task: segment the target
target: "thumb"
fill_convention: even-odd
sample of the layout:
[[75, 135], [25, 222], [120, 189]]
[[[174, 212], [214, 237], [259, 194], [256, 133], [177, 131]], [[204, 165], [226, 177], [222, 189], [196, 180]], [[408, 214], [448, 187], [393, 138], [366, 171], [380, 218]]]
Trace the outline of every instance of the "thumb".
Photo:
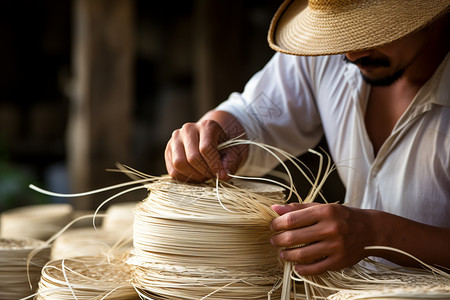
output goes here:
[[280, 216], [293, 211], [303, 209], [312, 206], [317, 205], [317, 203], [289, 203], [291, 204], [282, 205], [278, 205], [276, 204], [271, 206], [271, 207], [276, 213], [280, 215]]

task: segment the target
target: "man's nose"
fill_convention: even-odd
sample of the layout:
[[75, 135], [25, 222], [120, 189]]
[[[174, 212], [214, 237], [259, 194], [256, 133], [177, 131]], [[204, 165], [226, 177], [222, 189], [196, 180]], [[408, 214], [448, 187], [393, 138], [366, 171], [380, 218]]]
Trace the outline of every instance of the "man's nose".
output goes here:
[[345, 53], [346, 56], [349, 61], [355, 61], [360, 58], [368, 56], [371, 54], [372, 50], [366, 50], [368, 51], [351, 52]]

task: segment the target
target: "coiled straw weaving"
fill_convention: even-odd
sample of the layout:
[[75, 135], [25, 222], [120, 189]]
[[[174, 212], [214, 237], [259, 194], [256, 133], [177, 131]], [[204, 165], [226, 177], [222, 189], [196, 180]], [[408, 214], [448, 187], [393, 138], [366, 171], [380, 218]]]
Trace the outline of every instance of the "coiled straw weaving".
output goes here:
[[[407, 268], [399, 268], [383, 263], [365, 259], [363, 265], [358, 264], [340, 271], [327, 272], [318, 276], [301, 277], [297, 275], [293, 276], [294, 280], [306, 283], [308, 299], [350, 300], [365, 299], [450, 299], [450, 275], [438, 269], [428, 266], [423, 269]], [[398, 251], [393, 248], [392, 251]]]
[[[328, 299], [333, 300], [369, 299], [440, 299], [450, 299], [450, 279], [440, 276], [430, 276], [430, 274], [422, 273], [419, 270], [414, 273], [406, 274], [387, 273], [383, 274], [372, 274], [370, 280], [379, 282], [380, 284], [377, 289], [367, 290], [357, 290], [357, 289], [341, 291], [328, 297]], [[383, 282], [387, 283], [383, 286]]]
[[117, 260], [109, 260], [103, 257], [85, 257], [55, 260], [48, 263], [42, 270], [42, 274], [36, 298], [38, 300], [59, 300], [76, 299], [80, 300], [85, 299], [139, 299], [133, 287], [130, 283], [131, 276], [129, 267], [121, 259]]
[[284, 195], [282, 188], [260, 183], [253, 183], [236, 181], [216, 187], [214, 182], [204, 185], [181, 183], [167, 178], [147, 185], [150, 192], [148, 199], [139, 204], [135, 211], [134, 236], [134, 252], [128, 263], [134, 266], [133, 275], [133, 282], [139, 289], [143, 299], [267, 299], [269, 292], [274, 288], [274, 284], [282, 278], [282, 266], [278, 259], [278, 250], [269, 244], [270, 235], [269, 224], [275, 213], [270, 209], [270, 205], [283, 203]]
[[19, 299], [31, 295], [36, 288], [39, 280], [42, 267], [47, 263], [50, 258], [50, 247], [43, 247], [29, 262], [28, 259], [29, 254], [34, 250], [44, 246], [45, 242], [29, 238], [0, 238], [0, 299], [4, 300]]

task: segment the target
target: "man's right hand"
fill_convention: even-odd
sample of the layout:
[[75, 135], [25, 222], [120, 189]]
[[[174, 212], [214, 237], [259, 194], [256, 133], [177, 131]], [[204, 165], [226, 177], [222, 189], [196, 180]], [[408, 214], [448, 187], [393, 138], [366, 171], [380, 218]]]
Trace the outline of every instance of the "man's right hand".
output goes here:
[[234, 174], [245, 160], [247, 153], [247, 145], [230, 147], [219, 151], [218, 145], [227, 140], [238, 136], [244, 133], [244, 129], [234, 116], [226, 112], [220, 111], [211, 111], [196, 123], [186, 123], [181, 128], [174, 131], [171, 138], [168, 143], [165, 152], [165, 160], [168, 173], [174, 178], [185, 181], [203, 181], [217, 177], [221, 180], [227, 180], [231, 178], [227, 174]]

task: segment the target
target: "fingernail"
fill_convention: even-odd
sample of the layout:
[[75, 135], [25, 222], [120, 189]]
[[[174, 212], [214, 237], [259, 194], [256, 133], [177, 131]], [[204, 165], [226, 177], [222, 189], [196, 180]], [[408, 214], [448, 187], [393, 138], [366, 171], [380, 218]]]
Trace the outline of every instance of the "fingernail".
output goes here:
[[284, 259], [284, 253], [282, 252], [280, 252], [280, 258], [283, 259]]
[[270, 242], [273, 246], [274, 244], [273, 239], [271, 237]]

